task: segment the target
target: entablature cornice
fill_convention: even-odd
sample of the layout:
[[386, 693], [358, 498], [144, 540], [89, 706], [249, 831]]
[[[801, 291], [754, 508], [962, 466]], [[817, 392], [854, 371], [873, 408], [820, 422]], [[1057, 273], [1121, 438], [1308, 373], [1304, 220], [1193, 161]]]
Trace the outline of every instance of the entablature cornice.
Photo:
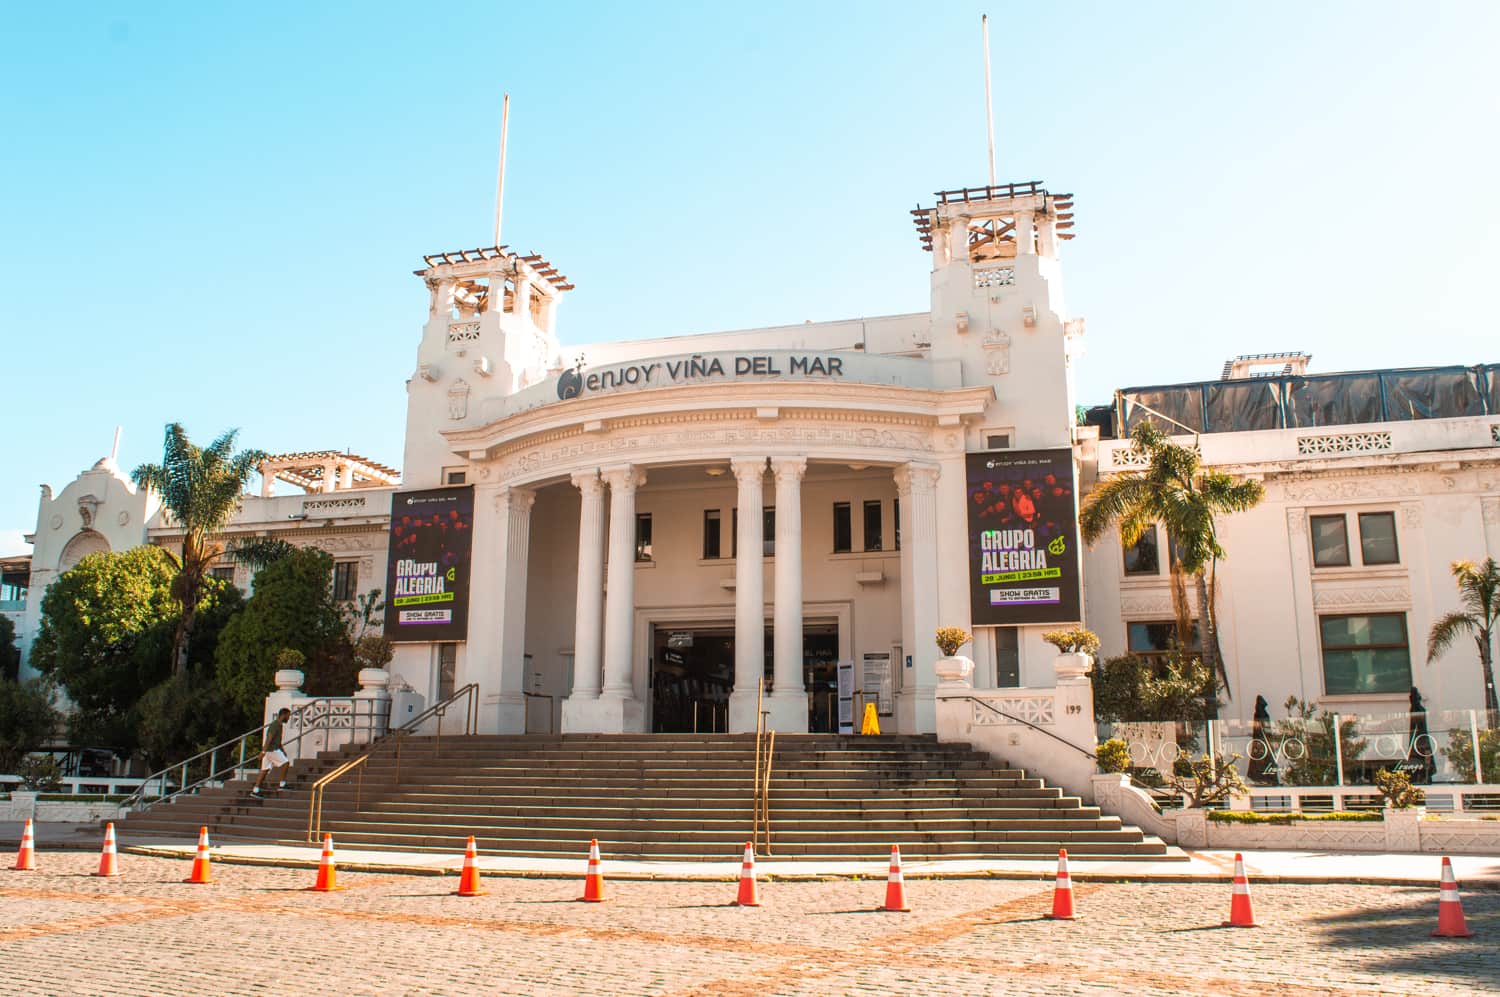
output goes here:
[[923, 430], [979, 418], [995, 395], [990, 385], [953, 389], [913, 389], [894, 385], [787, 382], [774, 386], [724, 384], [666, 388], [598, 398], [576, 399], [535, 409], [479, 427], [444, 431], [443, 435], [454, 453], [471, 461], [496, 460], [517, 449], [537, 446], [582, 434], [708, 423], [734, 425], [750, 422], [771, 425], [788, 421], [894, 426]]

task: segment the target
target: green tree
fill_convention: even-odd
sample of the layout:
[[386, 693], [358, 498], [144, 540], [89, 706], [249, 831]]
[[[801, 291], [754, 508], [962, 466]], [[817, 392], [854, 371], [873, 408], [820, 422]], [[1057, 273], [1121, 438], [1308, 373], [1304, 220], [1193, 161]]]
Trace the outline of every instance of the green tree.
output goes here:
[[1148, 456], [1146, 469], [1119, 474], [1100, 482], [1083, 501], [1078, 520], [1084, 538], [1091, 546], [1113, 527], [1117, 529], [1123, 546], [1132, 547], [1153, 523], [1162, 523], [1167, 535], [1169, 573], [1179, 648], [1188, 648], [1194, 643], [1192, 617], [1186, 598], [1185, 578], [1193, 578], [1202, 615], [1202, 648], [1205, 659], [1229, 695], [1227, 676], [1218, 643], [1216, 620], [1216, 566], [1226, 555], [1218, 539], [1218, 517], [1251, 508], [1261, 500], [1265, 491], [1257, 481], [1240, 481], [1225, 473], [1203, 469], [1197, 448], [1175, 444], [1151, 422], [1142, 422], [1132, 433], [1133, 446]]
[[312, 694], [335, 695], [353, 692], [356, 667], [340, 607], [332, 595], [333, 557], [320, 550], [305, 547], [268, 565], [255, 575], [253, 593], [242, 612], [229, 621], [219, 640], [215, 659], [218, 684], [248, 717], [260, 717], [265, 696], [273, 690], [277, 654], [285, 649], [298, 650], [306, 659], [307, 680], [303, 688]]
[[62, 688], [74, 707], [70, 723], [75, 741], [128, 748], [133, 742], [126, 715], [142, 693], [170, 673], [169, 659], [154, 646], [161, 629], [175, 624], [176, 610], [170, 593], [176, 567], [170, 554], [157, 547], [143, 546], [120, 552], [90, 554], [50, 585], [43, 596], [39, 629], [31, 650], [31, 666]]
[[18, 681], [21, 654], [15, 640], [15, 627], [10, 617], [0, 613], [0, 680]]
[[1433, 624], [1428, 639], [1427, 664], [1431, 663], [1462, 634], [1473, 634], [1479, 654], [1489, 727], [1500, 725], [1500, 706], [1497, 701], [1492, 659], [1492, 638], [1500, 618], [1500, 566], [1494, 558], [1487, 558], [1482, 566], [1463, 559], [1450, 565], [1464, 609], [1447, 613]]
[[[41, 622], [31, 655], [32, 666], [63, 689], [74, 706], [70, 724], [73, 741], [130, 749], [136, 744], [134, 708], [143, 693], [171, 675], [172, 641], [177, 621], [177, 609], [171, 593], [177, 564], [168, 551], [152, 546], [142, 546], [126, 551], [90, 555], [50, 585], [43, 597]], [[227, 583], [208, 578], [200, 610], [201, 621], [189, 649], [195, 661], [212, 661], [215, 641], [226, 620], [244, 603], [237, 589]]]
[[1128, 655], [1097, 663], [1093, 677], [1093, 694], [1096, 719], [1105, 722], [1191, 722], [1206, 720], [1217, 708], [1216, 681], [1213, 673], [1197, 656], [1173, 653], [1161, 665]]
[[56, 732], [61, 718], [53, 707], [51, 692], [41, 680], [33, 679], [23, 683], [8, 679], [0, 679], [0, 773], [18, 774], [21, 761], [27, 752], [37, 749]]
[[139, 465], [131, 475], [136, 484], [156, 491], [170, 515], [170, 523], [183, 531], [177, 573], [171, 593], [180, 610], [172, 642], [172, 665], [174, 674], [186, 671], [189, 659], [189, 646], [210, 565], [225, 550], [218, 536], [239, 508], [244, 485], [267, 455], [256, 449], [233, 453], [237, 430], [226, 431], [205, 449], [192, 444], [180, 423], [166, 426], [162, 464]]
[[[150, 768], [155, 769], [189, 757], [241, 734], [255, 723], [217, 683], [211, 669], [191, 666], [188, 671], [173, 675], [144, 694], [137, 705], [139, 744]], [[207, 775], [206, 771], [190, 773], [192, 777]]]

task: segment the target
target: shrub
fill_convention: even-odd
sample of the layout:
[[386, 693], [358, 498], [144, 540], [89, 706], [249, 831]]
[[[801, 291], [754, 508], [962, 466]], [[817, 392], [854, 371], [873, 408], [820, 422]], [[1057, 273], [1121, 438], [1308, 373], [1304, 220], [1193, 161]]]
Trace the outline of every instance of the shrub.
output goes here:
[[1226, 811], [1221, 810], [1208, 812], [1207, 818], [1212, 821], [1223, 823], [1289, 825], [1297, 821], [1333, 821], [1366, 822], [1383, 820], [1383, 816], [1376, 812], [1338, 812], [1307, 814], [1299, 812], [1285, 813], [1263, 813], [1244, 811]]
[[[1312, 704], [1302, 702], [1294, 696], [1286, 700], [1287, 718], [1275, 722], [1274, 736], [1283, 744], [1287, 760], [1286, 768], [1280, 773], [1282, 784], [1297, 786], [1333, 785], [1337, 776], [1337, 762], [1334, 744], [1334, 714], [1326, 710], [1318, 712]], [[1345, 772], [1352, 771], [1354, 764], [1367, 748], [1368, 740], [1356, 738], [1356, 719], [1348, 718], [1339, 723], [1338, 735]], [[1300, 743], [1303, 751], [1298, 758], [1285, 751], [1286, 742]]]
[[1094, 654], [1100, 646], [1100, 640], [1094, 632], [1081, 628], [1047, 632], [1042, 635], [1044, 641], [1055, 646], [1062, 654], [1075, 653]]
[[1099, 745], [1096, 751], [1096, 758], [1100, 771], [1106, 773], [1123, 773], [1130, 769], [1132, 761], [1127, 743], [1123, 740], [1116, 738], [1112, 738]]
[[1232, 795], [1248, 793], [1248, 789], [1239, 774], [1235, 764], [1242, 756], [1235, 754], [1225, 755], [1217, 753], [1211, 756], [1205, 753], [1196, 759], [1183, 750], [1174, 764], [1172, 773], [1167, 783], [1174, 791], [1188, 795], [1190, 807], [1200, 807], [1219, 802]]
[[1382, 769], [1376, 773], [1374, 781], [1384, 801], [1386, 807], [1393, 809], [1405, 809], [1426, 803], [1423, 790], [1411, 786], [1410, 776], [1406, 772]]
[[39, 792], [55, 791], [61, 787], [62, 769], [57, 760], [50, 755], [31, 755], [22, 759], [16, 773], [20, 777], [26, 789]]
[[971, 640], [971, 634], [962, 628], [956, 627], [939, 627], [935, 634], [936, 644], [945, 657], [951, 657], [957, 654], [958, 650]]
[[[1458, 777], [1458, 781], [1471, 783], [1475, 781], [1475, 769], [1472, 737], [1468, 729], [1451, 729], [1449, 733], [1448, 742], [1441, 750]], [[1489, 783], [1500, 782], [1500, 729], [1479, 729], [1478, 734], [1479, 750], [1484, 782]]]

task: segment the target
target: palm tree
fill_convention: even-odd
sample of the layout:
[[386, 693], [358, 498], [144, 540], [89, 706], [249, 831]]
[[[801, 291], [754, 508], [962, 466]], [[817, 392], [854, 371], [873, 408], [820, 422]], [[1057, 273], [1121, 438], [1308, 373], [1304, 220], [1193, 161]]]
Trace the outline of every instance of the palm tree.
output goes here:
[[1429, 633], [1427, 663], [1432, 663], [1460, 634], [1472, 634], [1478, 647], [1485, 692], [1485, 707], [1488, 715], [1487, 726], [1494, 728], [1500, 715], [1500, 706], [1497, 701], [1492, 661], [1492, 637], [1500, 618], [1500, 566], [1492, 556], [1481, 565], [1465, 560], [1455, 561], [1450, 565], [1465, 609], [1447, 613], [1434, 623]]
[[173, 639], [173, 674], [186, 671], [189, 642], [206, 575], [212, 561], [224, 551], [218, 536], [238, 509], [244, 485], [267, 455], [258, 449], [233, 453], [237, 430], [228, 430], [204, 449], [192, 444], [180, 423], [166, 426], [162, 464], [142, 464], [131, 473], [134, 483], [157, 492], [164, 506], [183, 531], [178, 574], [173, 586], [173, 596], [182, 609]]
[[1203, 469], [1197, 449], [1175, 444], [1151, 422], [1140, 423], [1130, 435], [1135, 449], [1148, 455], [1148, 465], [1143, 471], [1123, 473], [1103, 481], [1083, 500], [1078, 519], [1084, 540], [1092, 545], [1113, 527], [1118, 529], [1123, 546], [1132, 547], [1154, 523], [1162, 524], [1167, 534], [1168, 561], [1178, 646], [1184, 648], [1194, 644], [1192, 618], [1186, 595], [1186, 578], [1193, 578], [1202, 619], [1202, 648], [1205, 657], [1229, 695], [1227, 675], [1218, 647], [1216, 617], [1216, 566], [1226, 555], [1217, 537], [1217, 517], [1254, 507], [1265, 493], [1258, 481], [1240, 481], [1225, 473]]

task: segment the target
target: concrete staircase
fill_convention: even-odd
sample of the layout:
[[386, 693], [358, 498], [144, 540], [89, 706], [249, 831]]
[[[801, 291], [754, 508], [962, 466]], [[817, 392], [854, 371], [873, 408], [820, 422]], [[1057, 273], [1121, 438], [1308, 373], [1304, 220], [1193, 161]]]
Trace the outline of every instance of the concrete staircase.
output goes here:
[[[402, 745], [399, 769], [389, 741], [373, 753], [357, 790], [354, 772], [327, 787], [321, 829], [333, 834], [339, 847], [454, 853], [472, 833], [483, 852], [542, 857], [578, 857], [594, 836], [610, 857], [666, 861], [732, 858], [751, 835], [754, 735], [581, 735], [412, 737]], [[1004, 768], [965, 745], [940, 743], [932, 736], [777, 735], [769, 798], [773, 856], [778, 859], [866, 860], [898, 844], [908, 859], [945, 860], [1049, 857], [1062, 847], [1080, 858], [1159, 860], [1172, 857], [1163, 843], [1015, 769]], [[359, 752], [351, 747], [295, 766], [286, 791], [263, 800], [248, 797], [248, 783], [231, 784], [130, 816], [120, 830], [132, 838], [193, 836], [204, 823], [217, 841], [306, 842], [310, 784]]]

